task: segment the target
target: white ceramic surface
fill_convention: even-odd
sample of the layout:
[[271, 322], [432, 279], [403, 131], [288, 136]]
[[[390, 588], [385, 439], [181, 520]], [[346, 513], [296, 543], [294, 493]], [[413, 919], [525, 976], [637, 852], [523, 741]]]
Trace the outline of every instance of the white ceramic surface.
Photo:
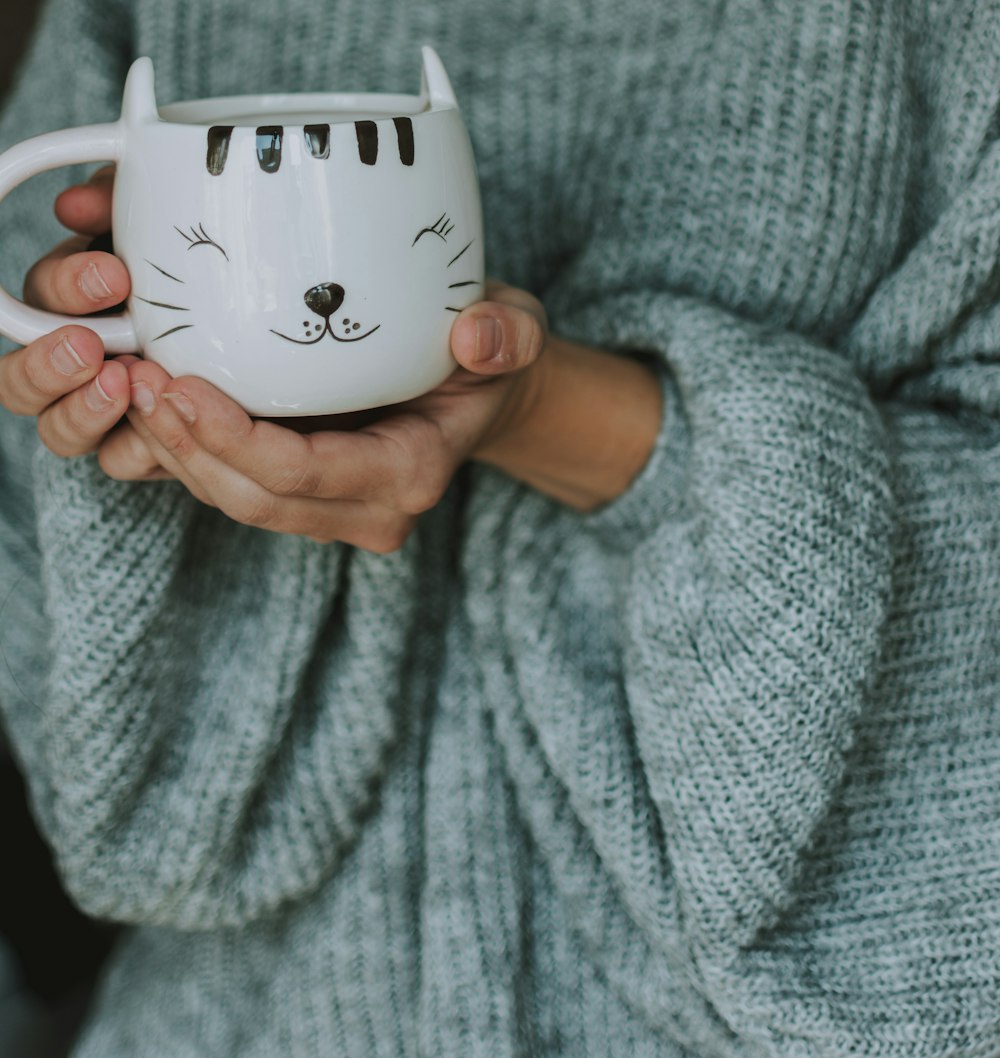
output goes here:
[[0, 197], [37, 172], [77, 162], [116, 161], [113, 232], [116, 252], [128, 267], [134, 287], [125, 315], [74, 320], [33, 309], [0, 291], [0, 331], [24, 345], [66, 323], [82, 323], [100, 333], [110, 353], [140, 351], [174, 376], [190, 374], [208, 379], [256, 415], [312, 415], [362, 409], [406, 400], [439, 385], [455, 366], [449, 351], [449, 332], [457, 312], [483, 296], [482, 214], [471, 146], [445, 71], [433, 50], [425, 47], [423, 89], [419, 96], [322, 94], [244, 96], [185, 102], [156, 108], [151, 60], [138, 59], [128, 75], [120, 121], [53, 133], [21, 143], [0, 157]]

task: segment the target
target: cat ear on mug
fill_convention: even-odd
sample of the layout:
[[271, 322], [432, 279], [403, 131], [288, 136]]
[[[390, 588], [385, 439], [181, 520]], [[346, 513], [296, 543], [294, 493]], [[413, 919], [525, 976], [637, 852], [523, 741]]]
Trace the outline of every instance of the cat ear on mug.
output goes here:
[[158, 121], [159, 115], [155, 95], [153, 62], [149, 57], [141, 57], [134, 61], [128, 73], [124, 89], [121, 119], [127, 125], [135, 125]]
[[422, 47], [423, 69], [421, 97], [427, 109], [436, 110], [458, 109], [457, 99], [445, 69], [438, 55], [431, 46]]

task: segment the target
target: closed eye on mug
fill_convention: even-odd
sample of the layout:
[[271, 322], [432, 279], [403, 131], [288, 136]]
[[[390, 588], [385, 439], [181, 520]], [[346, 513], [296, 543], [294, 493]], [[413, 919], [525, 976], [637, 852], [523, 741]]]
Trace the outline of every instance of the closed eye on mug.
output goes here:
[[192, 249], [198, 246], [211, 246], [218, 250], [228, 261], [229, 257], [225, 250], [205, 232], [203, 225], [199, 224], [197, 228], [193, 226], [189, 227], [192, 234], [190, 236], [180, 229], [174, 226], [176, 231], [190, 244], [188, 248]]

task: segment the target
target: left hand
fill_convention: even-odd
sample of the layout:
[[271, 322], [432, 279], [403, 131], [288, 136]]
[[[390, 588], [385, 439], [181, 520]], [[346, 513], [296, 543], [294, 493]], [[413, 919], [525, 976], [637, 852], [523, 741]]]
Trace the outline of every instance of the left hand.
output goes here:
[[441, 386], [415, 399], [383, 410], [356, 429], [342, 428], [349, 417], [330, 417], [316, 432], [304, 433], [267, 419], [254, 419], [212, 385], [194, 377], [171, 378], [157, 365], [139, 360], [127, 365], [133, 401], [126, 420], [99, 448], [99, 462], [109, 476], [123, 481], [176, 477], [202, 502], [216, 507], [241, 523], [327, 542], [340, 541], [383, 554], [401, 548], [421, 515], [441, 499], [458, 467], [479, 450], [514, 429], [529, 410], [539, 386], [548, 328], [543, 307], [531, 294], [499, 284], [489, 284], [485, 300], [467, 308], [456, 320], [451, 333], [451, 350], [459, 366]]

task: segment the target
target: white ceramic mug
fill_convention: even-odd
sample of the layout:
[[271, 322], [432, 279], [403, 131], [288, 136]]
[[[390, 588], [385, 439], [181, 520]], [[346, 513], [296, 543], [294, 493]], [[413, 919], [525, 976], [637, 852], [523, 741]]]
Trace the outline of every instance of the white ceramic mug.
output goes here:
[[140, 352], [173, 376], [196, 375], [213, 383], [255, 415], [322, 415], [391, 404], [417, 396], [441, 383], [454, 368], [448, 340], [455, 313], [482, 297], [484, 264], [481, 206], [471, 145], [446, 73], [433, 49], [423, 48], [423, 88], [420, 95], [322, 94], [241, 96], [156, 106], [152, 60], [139, 58], [129, 71], [120, 121], [45, 134], [17, 145], [0, 157], [0, 196], [38, 172], [74, 163], [108, 161], [117, 163], [112, 221], [115, 253], [126, 263], [133, 284], [126, 313], [117, 316], [70, 318], [36, 310], [0, 291], [0, 332], [24, 345], [66, 323], [82, 324], [99, 333], [109, 353]]

